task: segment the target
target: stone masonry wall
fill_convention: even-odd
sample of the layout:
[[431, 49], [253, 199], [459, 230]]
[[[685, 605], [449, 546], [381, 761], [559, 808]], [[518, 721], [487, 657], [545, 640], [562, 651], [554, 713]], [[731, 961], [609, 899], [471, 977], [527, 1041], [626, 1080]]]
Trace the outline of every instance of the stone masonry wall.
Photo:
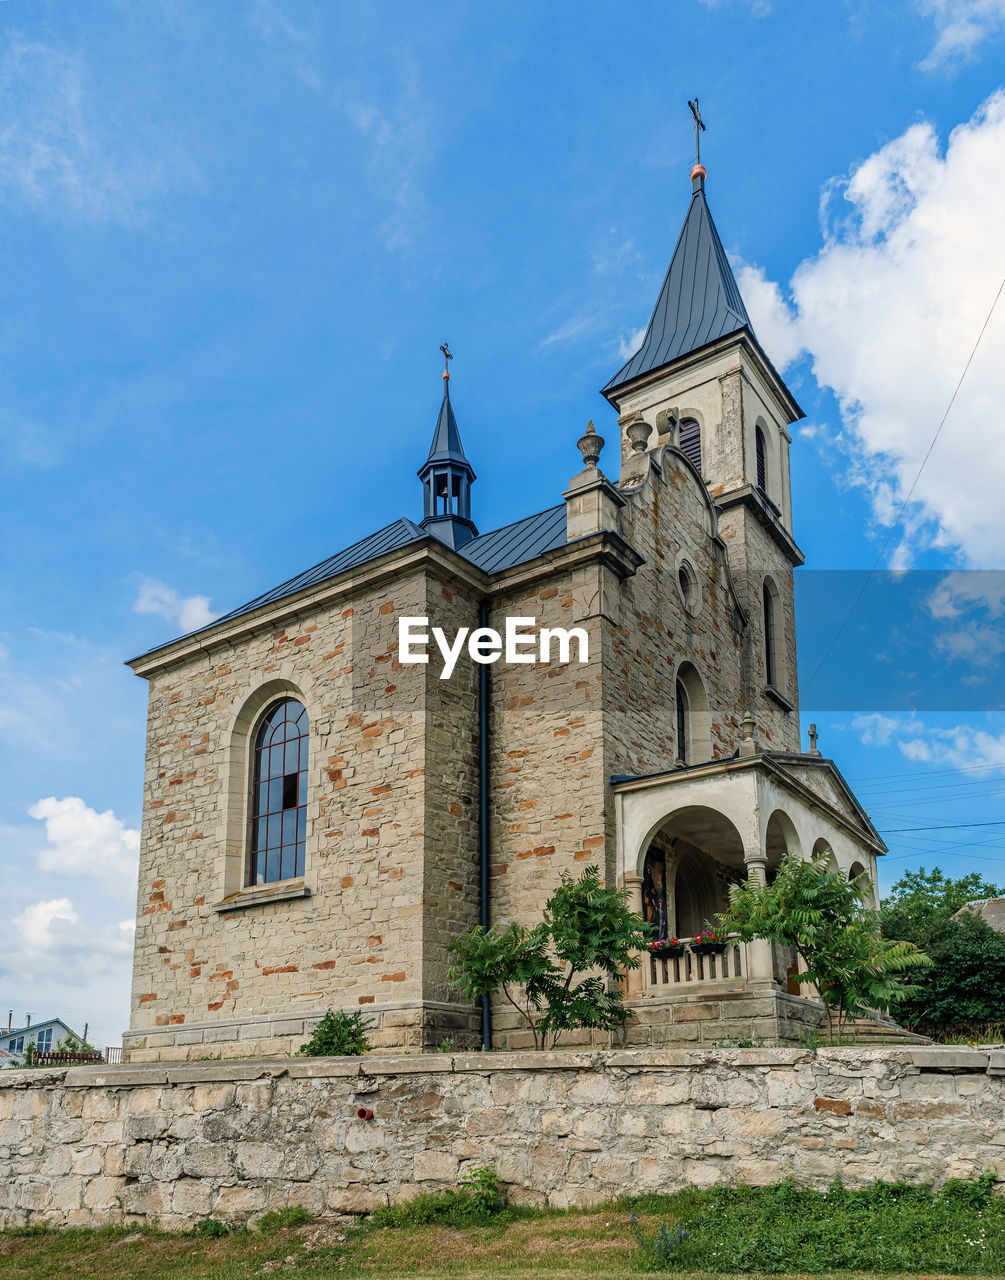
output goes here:
[[[549, 1054], [433, 1055], [394, 1058], [266, 1060], [0, 1073], [0, 1227], [42, 1221], [55, 1225], [156, 1221], [180, 1229], [207, 1215], [238, 1223], [285, 1204], [301, 1204], [313, 1215], [363, 1211], [428, 1190], [454, 1186], [467, 1170], [492, 1165], [519, 1204], [590, 1205], [622, 1194], [736, 1183], [767, 1184], [786, 1178], [823, 1188], [838, 1174], [851, 1187], [879, 1178], [936, 1182], [1005, 1167], [1005, 1050], [916, 1049], [572, 1051]], [[357, 1119], [360, 1106], [373, 1110], [373, 1120]]]
[[[151, 677], [132, 1018], [125, 1046], [131, 1060], [196, 1058], [219, 1053], [231, 1057], [294, 1051], [326, 1007], [361, 1008], [374, 1017], [374, 1047], [434, 1045], [447, 1035], [464, 1040], [477, 1029], [477, 1013], [447, 989], [443, 978], [445, 941], [477, 918], [477, 706], [471, 669], [440, 683], [435, 664], [402, 666], [396, 659], [399, 615], [430, 616], [432, 625], [472, 624], [474, 605], [436, 575], [416, 569], [381, 587], [366, 588], [176, 662]], [[281, 883], [250, 904], [243, 899], [247, 845], [248, 745], [260, 712], [280, 696], [302, 697], [311, 713], [306, 864], [302, 887], [310, 896], [289, 897]]]

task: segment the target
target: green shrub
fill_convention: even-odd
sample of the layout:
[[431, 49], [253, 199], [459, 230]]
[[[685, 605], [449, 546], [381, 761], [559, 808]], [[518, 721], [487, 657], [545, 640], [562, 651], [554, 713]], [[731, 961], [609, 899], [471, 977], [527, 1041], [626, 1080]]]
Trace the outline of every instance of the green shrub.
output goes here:
[[268, 1235], [285, 1228], [292, 1228], [306, 1224], [312, 1219], [306, 1209], [299, 1205], [291, 1205], [278, 1210], [266, 1213], [257, 1221], [257, 1230], [264, 1235]]
[[977, 916], [966, 915], [944, 924], [942, 934], [929, 945], [933, 966], [916, 979], [914, 992], [895, 1004], [892, 1010], [898, 1021], [927, 1030], [1005, 1021], [1005, 938]]
[[208, 1216], [198, 1221], [188, 1234], [196, 1238], [209, 1239], [218, 1239], [231, 1235], [235, 1230], [234, 1225]]
[[357, 1056], [366, 1053], [370, 1047], [366, 1034], [375, 1024], [363, 1016], [362, 1012], [358, 1010], [349, 1015], [343, 1011], [329, 1010], [315, 1028], [310, 1040], [300, 1047], [299, 1054], [306, 1056]]
[[490, 1167], [483, 1167], [474, 1170], [463, 1177], [459, 1188], [433, 1193], [421, 1194], [408, 1201], [378, 1208], [372, 1215], [374, 1226], [398, 1228], [431, 1225], [447, 1225], [457, 1227], [477, 1226], [505, 1220], [515, 1215], [507, 1207], [504, 1191], [498, 1177]]

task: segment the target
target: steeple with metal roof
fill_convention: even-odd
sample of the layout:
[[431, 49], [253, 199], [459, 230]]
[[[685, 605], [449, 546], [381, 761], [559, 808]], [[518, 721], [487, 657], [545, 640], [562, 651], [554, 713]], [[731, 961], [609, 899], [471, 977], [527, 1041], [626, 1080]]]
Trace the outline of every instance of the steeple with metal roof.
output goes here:
[[424, 515], [422, 526], [448, 545], [458, 549], [478, 534], [471, 517], [470, 487], [476, 476], [464, 452], [449, 394], [450, 375], [448, 363], [453, 357], [445, 342], [440, 348], [444, 355], [443, 398], [427, 460], [418, 473], [424, 491]]
[[704, 185], [707, 170], [699, 161], [692, 169], [692, 196], [688, 212], [644, 338], [638, 350], [601, 391], [613, 405], [616, 393], [632, 382], [733, 333], [745, 331], [754, 339], [752, 327], [706, 200]]

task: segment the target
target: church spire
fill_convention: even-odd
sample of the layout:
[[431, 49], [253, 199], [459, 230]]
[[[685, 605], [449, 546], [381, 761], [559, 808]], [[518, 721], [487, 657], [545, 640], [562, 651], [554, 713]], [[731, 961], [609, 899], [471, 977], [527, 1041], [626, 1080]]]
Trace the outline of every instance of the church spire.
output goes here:
[[458, 549], [478, 533], [471, 519], [470, 487], [476, 476], [464, 452], [449, 393], [450, 375], [448, 365], [453, 356], [445, 342], [440, 348], [444, 356], [443, 397], [428, 456], [418, 475], [423, 484], [424, 500], [424, 517], [421, 524], [442, 541]]
[[[628, 384], [730, 334], [745, 330], [753, 337], [752, 326], [707, 203], [704, 188], [706, 169], [698, 160], [691, 170], [692, 190], [690, 206], [655, 307], [640, 348], [601, 391], [613, 405], [617, 393]], [[696, 136], [700, 122], [696, 117]]]

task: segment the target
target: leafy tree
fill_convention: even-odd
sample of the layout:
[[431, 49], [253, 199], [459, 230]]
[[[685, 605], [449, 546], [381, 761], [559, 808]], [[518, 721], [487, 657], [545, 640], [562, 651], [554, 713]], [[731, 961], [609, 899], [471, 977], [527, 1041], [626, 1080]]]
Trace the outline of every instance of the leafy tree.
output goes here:
[[1005, 938], [978, 917], [968, 914], [957, 920], [950, 920], [929, 948], [933, 965], [919, 977], [914, 992], [897, 1001], [893, 1009], [898, 1019], [912, 1026], [949, 1028], [963, 1024], [1005, 1023]]
[[748, 941], [759, 937], [797, 948], [806, 968], [796, 976], [800, 983], [814, 984], [826, 1009], [829, 1034], [840, 1034], [844, 1019], [868, 1009], [888, 1010], [892, 1003], [915, 991], [905, 975], [932, 962], [910, 942], [883, 938], [875, 914], [862, 906], [871, 886], [866, 874], [849, 881], [842, 872], [832, 869], [827, 853], [807, 861], [791, 854], [781, 865], [772, 884], [761, 886], [746, 882], [730, 887], [730, 907], [723, 917], [723, 926]]
[[453, 941], [449, 949], [455, 961], [448, 974], [451, 984], [472, 1000], [499, 992], [521, 1017], [532, 1033], [535, 1049], [555, 1044], [563, 1031], [587, 1026], [611, 1030], [621, 1026], [627, 1016], [620, 990], [612, 984], [625, 969], [639, 966], [639, 953], [651, 936], [651, 927], [627, 906], [628, 891], [601, 886], [597, 867], [588, 867], [577, 882], [566, 872], [545, 906], [544, 919], [531, 930], [512, 922], [504, 928], [474, 929]]
[[316, 1026], [309, 1041], [302, 1045], [298, 1053], [304, 1056], [355, 1056], [365, 1054], [371, 1048], [365, 1033], [375, 1025], [370, 1019], [365, 1019], [361, 1011], [357, 1010], [350, 1014], [329, 1009]]
[[953, 916], [968, 902], [1000, 896], [1005, 892], [975, 872], [954, 880], [944, 875], [938, 867], [929, 872], [922, 867], [901, 877], [881, 904], [882, 933], [887, 937], [913, 942], [917, 946], [929, 948], [944, 936]]

